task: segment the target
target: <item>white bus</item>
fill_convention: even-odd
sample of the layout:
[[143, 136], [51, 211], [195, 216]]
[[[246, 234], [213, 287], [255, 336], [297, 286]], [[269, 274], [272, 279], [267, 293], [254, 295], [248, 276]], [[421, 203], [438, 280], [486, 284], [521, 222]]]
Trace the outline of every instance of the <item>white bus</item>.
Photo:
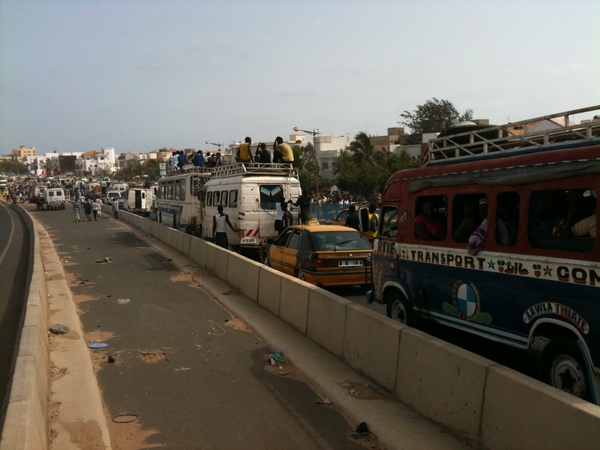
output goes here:
[[[214, 168], [212, 178], [205, 184], [204, 207], [204, 216], [203, 237], [211, 239], [213, 232], [213, 218], [217, 213], [218, 206], [222, 204], [224, 213], [228, 215], [231, 223], [239, 231], [235, 233], [228, 228], [228, 239], [231, 246], [249, 250], [259, 250], [267, 239], [276, 238], [278, 234], [273, 227], [276, 216], [276, 204], [284, 200], [296, 201], [301, 192], [300, 183], [296, 172], [290, 164], [272, 163], [253, 163], [247, 164], [235, 163]], [[293, 221], [297, 222], [297, 213]]]
[[164, 177], [159, 180], [158, 190], [156, 202], [157, 216], [158, 223], [163, 223], [176, 229], [192, 234], [199, 235], [200, 228], [202, 223], [202, 211], [200, 199], [201, 189], [211, 176], [211, 170], [203, 167], [194, 167], [184, 172], [178, 173]]

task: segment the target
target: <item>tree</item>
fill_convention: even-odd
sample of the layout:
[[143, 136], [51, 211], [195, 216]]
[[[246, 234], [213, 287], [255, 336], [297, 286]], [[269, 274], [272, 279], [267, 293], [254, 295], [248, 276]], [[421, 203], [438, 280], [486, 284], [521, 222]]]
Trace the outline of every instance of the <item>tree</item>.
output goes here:
[[460, 114], [451, 102], [447, 100], [441, 100], [434, 98], [426, 101], [424, 105], [418, 105], [416, 109], [412, 112], [406, 110], [400, 115], [404, 120], [399, 123], [410, 128], [412, 132], [406, 135], [406, 140], [408, 144], [417, 144], [421, 142], [423, 133], [439, 132], [446, 128], [450, 127], [453, 122], [471, 120], [473, 111], [470, 109], [466, 110], [464, 114]]

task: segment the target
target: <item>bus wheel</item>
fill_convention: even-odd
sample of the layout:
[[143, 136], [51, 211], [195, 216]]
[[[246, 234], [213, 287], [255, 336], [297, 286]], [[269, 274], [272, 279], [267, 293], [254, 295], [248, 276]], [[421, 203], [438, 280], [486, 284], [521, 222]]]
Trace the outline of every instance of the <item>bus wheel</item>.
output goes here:
[[583, 399], [590, 400], [589, 380], [587, 379], [585, 362], [577, 343], [574, 339], [566, 338], [560, 338], [554, 340], [547, 344], [543, 351], [543, 368], [547, 383], [554, 387]]
[[401, 292], [395, 289], [388, 296], [386, 304], [387, 306], [387, 316], [404, 324], [411, 326], [413, 325], [413, 319], [411, 310], [409, 309], [407, 300]]

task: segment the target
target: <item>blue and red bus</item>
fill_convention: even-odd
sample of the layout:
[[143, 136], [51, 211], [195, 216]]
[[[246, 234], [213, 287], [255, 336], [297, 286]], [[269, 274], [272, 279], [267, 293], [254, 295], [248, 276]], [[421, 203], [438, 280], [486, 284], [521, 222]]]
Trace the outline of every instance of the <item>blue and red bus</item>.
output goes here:
[[534, 345], [540, 348], [539, 369], [545, 381], [558, 388], [597, 403], [600, 398], [600, 244], [596, 238], [598, 199], [600, 188], [600, 119], [573, 124], [570, 116], [600, 109], [596, 106], [497, 127], [471, 126], [465, 133], [459, 128], [430, 142], [423, 152], [424, 166], [400, 171], [389, 177], [382, 195], [379, 233], [373, 248], [373, 290], [369, 292], [369, 300], [386, 304], [388, 317], [410, 325], [417, 318], [425, 318], [511, 346], [527, 349]]

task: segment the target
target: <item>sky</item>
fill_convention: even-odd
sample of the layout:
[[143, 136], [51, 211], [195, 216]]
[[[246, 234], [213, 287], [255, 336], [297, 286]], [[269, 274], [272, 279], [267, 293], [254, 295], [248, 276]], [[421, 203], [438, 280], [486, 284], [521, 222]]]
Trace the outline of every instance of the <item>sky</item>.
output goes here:
[[214, 150], [208, 142], [226, 145], [251, 137], [254, 142], [273, 141], [277, 135], [287, 139], [294, 127], [331, 136], [385, 135], [389, 127], [401, 126], [403, 111], [413, 111], [432, 98], [449, 100], [461, 114], [471, 108], [474, 118], [502, 124], [600, 104], [600, 2], [596, 0], [411, 0], [295, 0], [0, 0], [0, 156], [20, 146], [36, 147], [37, 154], [81, 152], [114, 146], [116, 153], [144, 153], [161, 148]]

